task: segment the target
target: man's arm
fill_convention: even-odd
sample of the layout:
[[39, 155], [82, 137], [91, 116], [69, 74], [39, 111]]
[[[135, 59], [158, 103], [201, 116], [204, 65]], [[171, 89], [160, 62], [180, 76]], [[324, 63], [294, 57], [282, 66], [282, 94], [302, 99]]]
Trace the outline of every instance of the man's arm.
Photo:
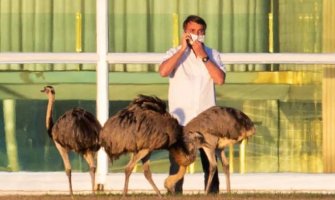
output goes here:
[[163, 77], [168, 77], [166, 76], [170, 75], [177, 65], [179, 60], [180, 60], [183, 55], [185, 51], [185, 49], [179, 49], [175, 54], [160, 64], [159, 69], [159, 74]]
[[[204, 63], [209, 73], [215, 84], [220, 85], [224, 84], [225, 80], [225, 73], [218, 67], [216, 63], [209, 58], [209, 60], [208, 61]], [[192, 48], [196, 55], [202, 59], [208, 56], [204, 48], [204, 46], [201, 42], [197, 41], [196, 41], [192, 43]]]
[[188, 48], [187, 39], [190, 39], [190, 37], [188, 34], [184, 33], [182, 36], [181, 41], [181, 48], [172, 56], [160, 64], [159, 69], [159, 73], [162, 77], [166, 77], [171, 74], [176, 67], [178, 63], [178, 62], [182, 57], [187, 48]]
[[210, 58], [206, 63], [204, 63], [209, 73], [215, 84], [220, 85], [224, 84], [225, 80], [225, 73], [218, 67], [217, 66]]

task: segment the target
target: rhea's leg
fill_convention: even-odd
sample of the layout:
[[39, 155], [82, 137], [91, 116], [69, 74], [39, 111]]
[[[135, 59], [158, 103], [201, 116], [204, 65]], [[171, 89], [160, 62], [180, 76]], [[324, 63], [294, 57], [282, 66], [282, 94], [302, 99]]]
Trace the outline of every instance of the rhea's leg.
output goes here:
[[215, 149], [211, 149], [207, 148], [204, 147], [203, 149], [208, 159], [209, 163], [209, 169], [208, 180], [206, 185], [206, 189], [205, 190], [207, 195], [210, 191], [210, 189], [212, 185], [212, 181], [216, 170], [217, 170], [217, 164], [215, 156]]
[[143, 149], [138, 152], [134, 153], [134, 154], [127, 165], [125, 169], [125, 182], [123, 194], [124, 198], [126, 196], [128, 192], [128, 188], [129, 178], [137, 162], [150, 153], [148, 149]]
[[[208, 179], [209, 175], [209, 168], [210, 164], [206, 154], [202, 148], [199, 149], [202, 166], [204, 172], [204, 176], [205, 180], [204, 183], [205, 187], [204, 188], [208, 187], [207, 186]], [[219, 181], [218, 170], [216, 167], [215, 172], [212, 180], [212, 184], [211, 184], [209, 189], [209, 193], [211, 193], [215, 194], [219, 192]], [[216, 161], [216, 156], [215, 159]]]
[[[171, 154], [170, 152], [169, 154], [170, 166], [169, 171], [169, 175], [174, 175], [178, 173], [180, 169], [179, 170], [180, 166], [177, 163], [174, 158]], [[173, 193], [178, 193], [182, 194], [183, 192], [183, 184], [184, 180], [182, 176], [180, 180], [179, 180], [174, 184]], [[169, 191], [167, 192], [171, 192], [173, 191]]]
[[56, 148], [57, 148], [62, 158], [64, 165], [66, 174], [68, 178], [70, 194], [72, 197], [73, 193], [72, 186], [71, 169], [71, 166], [68, 154], [68, 151], [64, 148], [58, 143], [55, 141]]
[[172, 175], [169, 175], [166, 179], [164, 183], [165, 188], [167, 189], [168, 193], [170, 193], [174, 194], [175, 192], [175, 186], [177, 182], [181, 180], [184, 176], [186, 172], [187, 166], [179, 166], [179, 169], [177, 173]]
[[92, 187], [92, 192], [95, 193], [94, 189], [95, 185], [95, 177], [96, 167], [94, 159], [94, 152], [90, 151], [87, 151], [84, 155], [83, 154], [84, 158], [87, 162], [90, 168], [90, 172]]
[[224, 149], [222, 149], [221, 152], [221, 160], [223, 169], [226, 179], [227, 192], [229, 193], [231, 192], [230, 181], [230, 175], [229, 166], [229, 162], [225, 155]]
[[159, 190], [155, 184], [152, 178], [152, 174], [151, 172], [149, 163], [150, 153], [148, 154], [144, 157], [142, 158], [143, 168], [144, 173], [145, 177], [149, 182], [157, 194], [160, 198], [162, 197]]

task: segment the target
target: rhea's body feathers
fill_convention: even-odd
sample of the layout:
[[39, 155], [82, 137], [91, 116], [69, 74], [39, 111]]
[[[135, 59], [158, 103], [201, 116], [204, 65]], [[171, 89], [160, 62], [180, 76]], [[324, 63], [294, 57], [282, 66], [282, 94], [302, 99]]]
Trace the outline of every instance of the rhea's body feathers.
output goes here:
[[[243, 139], [248, 137], [254, 134], [255, 132], [254, 124], [248, 116], [241, 111], [230, 107], [213, 106], [201, 113], [187, 124], [184, 129], [185, 134], [191, 134], [198, 133], [202, 135], [206, 135], [217, 138], [221, 140], [228, 140], [233, 142], [239, 142]], [[207, 142], [205, 138], [204, 142]]]
[[99, 132], [101, 128], [100, 124], [92, 114], [88, 112], [81, 108], [74, 108], [64, 113], [56, 122], [52, 129], [52, 138], [62, 146], [68, 150], [72, 150], [79, 153], [83, 153], [88, 150], [92, 151], [96, 151], [100, 148], [99, 141]]
[[182, 135], [182, 127], [177, 123], [179, 122], [166, 111], [166, 104], [161, 100], [155, 97], [141, 95], [135, 99], [125, 108], [121, 110], [111, 117], [107, 121], [103, 127], [100, 137], [101, 139], [101, 144], [112, 159], [116, 159], [124, 153], [131, 152], [137, 152], [142, 149], [148, 149], [150, 152], [159, 149], [166, 149], [176, 142], [178, 135]]

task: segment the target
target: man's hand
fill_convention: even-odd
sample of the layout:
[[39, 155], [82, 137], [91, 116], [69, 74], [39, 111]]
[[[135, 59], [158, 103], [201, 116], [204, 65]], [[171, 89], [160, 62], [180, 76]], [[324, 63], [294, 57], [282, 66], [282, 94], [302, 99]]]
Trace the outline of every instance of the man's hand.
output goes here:
[[184, 32], [181, 39], [181, 48], [182, 50], [186, 50], [188, 46], [188, 40], [191, 41], [192, 41], [192, 39], [189, 33]]
[[207, 52], [206, 54], [203, 43], [198, 41], [198, 40], [194, 41], [193, 40], [192, 47], [192, 48], [197, 57], [203, 58], [207, 56]]

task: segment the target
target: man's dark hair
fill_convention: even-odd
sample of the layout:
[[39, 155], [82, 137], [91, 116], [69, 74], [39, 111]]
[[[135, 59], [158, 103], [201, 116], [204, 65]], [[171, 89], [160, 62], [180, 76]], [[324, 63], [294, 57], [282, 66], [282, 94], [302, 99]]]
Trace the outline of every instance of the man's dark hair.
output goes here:
[[205, 20], [198, 16], [194, 15], [191, 15], [189, 16], [184, 20], [183, 25], [184, 30], [185, 30], [188, 23], [191, 22], [195, 22], [195, 23], [203, 25], [205, 31], [207, 27]]

